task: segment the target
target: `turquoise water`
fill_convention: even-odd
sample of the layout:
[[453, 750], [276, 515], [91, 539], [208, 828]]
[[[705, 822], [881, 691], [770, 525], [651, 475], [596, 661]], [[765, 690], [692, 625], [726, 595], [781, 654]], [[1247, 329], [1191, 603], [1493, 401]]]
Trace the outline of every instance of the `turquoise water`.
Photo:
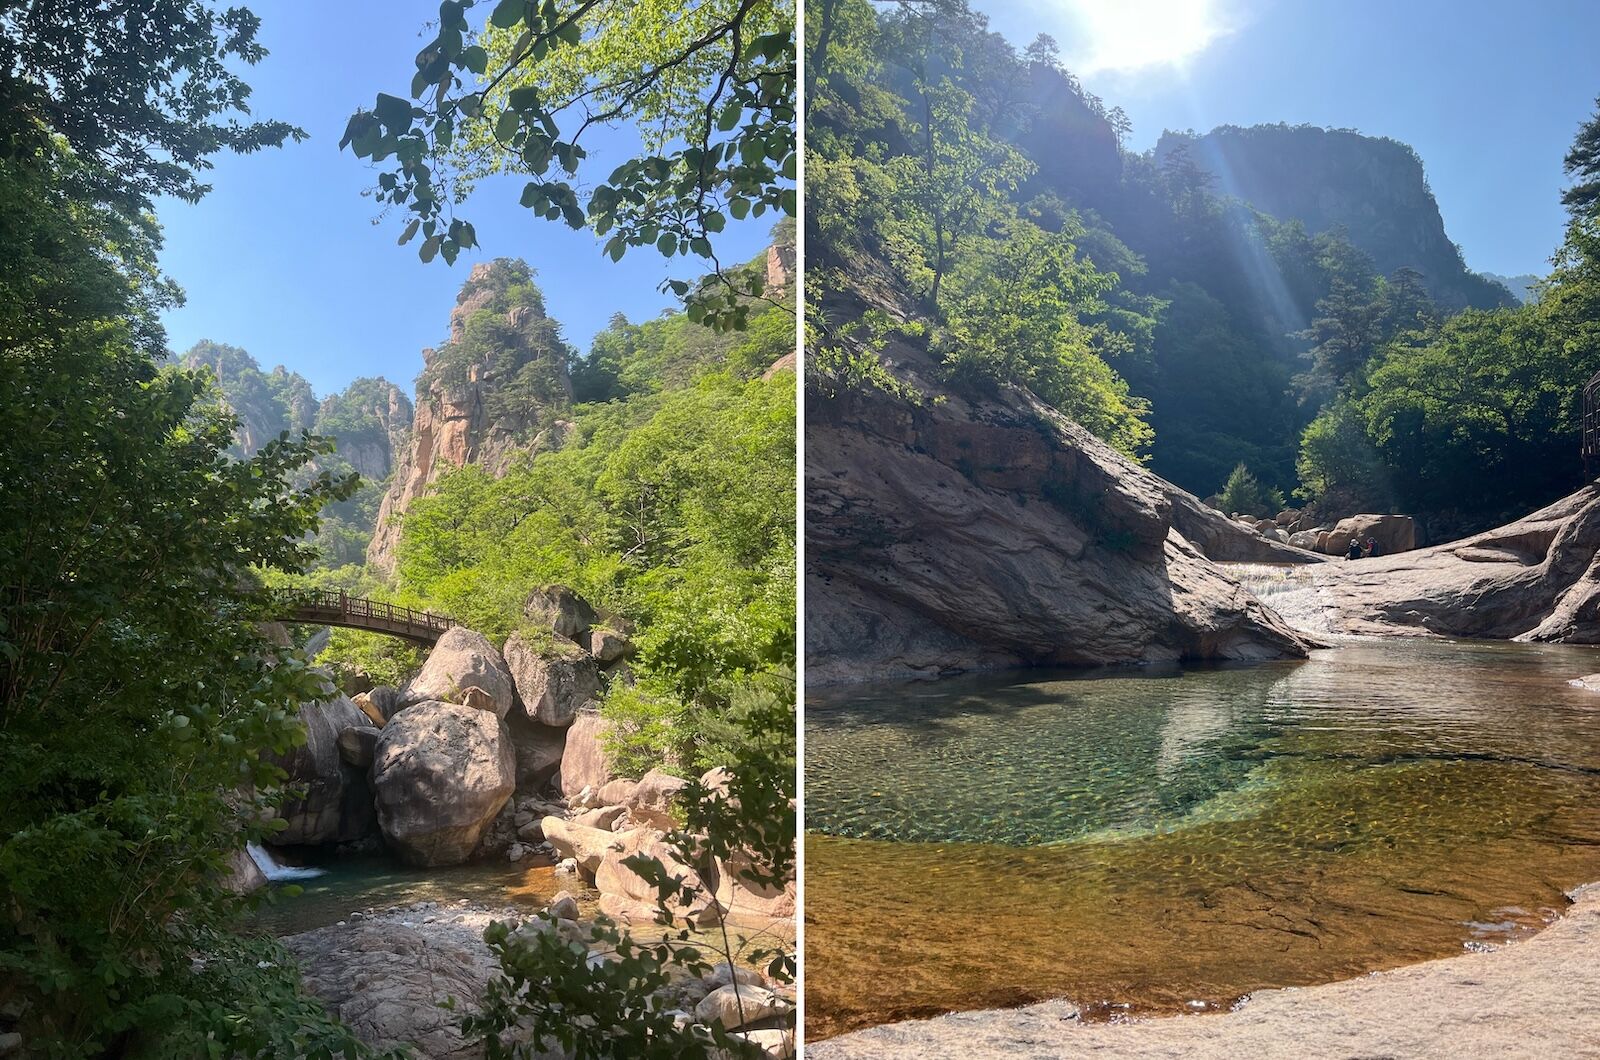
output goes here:
[[961, 677], [933, 683], [825, 690], [807, 700], [807, 828], [835, 836], [910, 842], [976, 842], [1026, 846], [1163, 831], [1260, 812], [1305, 774], [1354, 770], [1432, 759], [1471, 759], [1535, 765], [1553, 783], [1564, 783], [1574, 772], [1600, 774], [1600, 694], [1568, 687], [1567, 680], [1600, 668], [1600, 654], [1589, 648], [1425, 641], [1365, 641], [1315, 653], [1311, 660], [1227, 667], [1009, 673]]
[[[519, 906], [534, 911], [546, 904], [558, 890], [580, 890], [576, 880], [555, 877], [550, 859], [529, 857], [515, 863], [498, 858], [471, 865], [426, 869], [408, 867], [383, 854], [345, 856], [326, 854], [303, 862], [323, 870], [321, 875], [271, 885], [270, 898], [251, 915], [255, 924], [270, 934], [285, 935], [330, 925], [347, 918], [348, 913], [430, 900], [446, 904], [463, 899], [492, 907]], [[284, 884], [299, 888], [300, 893], [291, 896]]]

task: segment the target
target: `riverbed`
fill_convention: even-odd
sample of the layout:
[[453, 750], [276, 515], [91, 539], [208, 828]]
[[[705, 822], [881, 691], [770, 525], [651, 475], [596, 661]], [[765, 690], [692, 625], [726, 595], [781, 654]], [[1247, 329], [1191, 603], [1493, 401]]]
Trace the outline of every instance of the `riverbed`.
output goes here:
[[807, 699], [807, 1038], [904, 1018], [1068, 997], [1091, 1019], [1219, 1011], [1255, 989], [1325, 982], [1494, 945], [1538, 931], [1566, 908], [1565, 890], [1600, 877], [1600, 696], [1566, 682], [1600, 668], [1595, 648], [1425, 640], [1342, 641], [1303, 660], [1250, 665], [976, 675], [942, 681], [825, 690]]

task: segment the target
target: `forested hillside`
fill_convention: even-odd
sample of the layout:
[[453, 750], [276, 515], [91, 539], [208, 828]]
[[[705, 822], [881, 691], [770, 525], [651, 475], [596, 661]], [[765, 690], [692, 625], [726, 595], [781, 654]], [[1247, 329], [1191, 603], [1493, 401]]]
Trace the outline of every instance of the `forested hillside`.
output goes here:
[[[726, 275], [745, 289], [755, 285], [745, 330], [716, 331], [675, 310], [636, 325], [618, 315], [582, 356], [562, 338], [559, 322], [546, 314], [535, 274], [523, 262], [504, 259], [476, 266], [462, 287], [445, 344], [423, 351], [415, 421], [388, 485], [372, 563], [363, 563], [360, 527], [336, 518], [348, 501], [325, 511], [324, 525], [350, 530], [349, 547], [325, 551], [321, 569], [299, 583], [342, 588], [442, 611], [498, 639], [520, 628], [529, 586], [560, 582], [638, 626], [637, 685], [616, 688], [606, 701], [632, 762], [689, 761], [712, 749], [731, 705], [749, 698], [765, 676], [791, 668], [794, 650], [794, 376], [784, 360], [794, 346], [793, 225], [785, 222], [772, 249]], [[396, 681], [416, 660], [412, 650], [389, 638], [338, 629], [322, 662], [381, 681]], [[358, 380], [312, 424], [347, 449], [342, 424], [369, 436]], [[239, 370], [229, 377], [262, 391], [261, 373]], [[374, 496], [365, 481], [356, 499]]]
[[342, 391], [318, 401], [307, 379], [281, 365], [266, 373], [246, 350], [203, 339], [183, 355], [180, 362], [186, 370], [210, 369], [222, 407], [239, 421], [230, 454], [246, 459], [284, 433], [296, 438], [304, 431], [336, 440], [336, 449], [307, 468], [307, 477], [323, 470], [338, 475], [358, 474], [360, 481], [352, 497], [330, 504], [324, 511], [316, 542], [322, 565], [334, 566], [360, 561], [374, 532], [380, 503], [394, 467], [408, 446], [413, 406], [400, 388], [382, 378], [357, 378]]
[[[1588, 312], [1593, 218], [1578, 210], [1551, 282], [1555, 296], [1522, 309], [1503, 287], [1468, 271], [1447, 235], [1417, 155], [1404, 145], [1347, 132], [1283, 126], [1168, 135], [1149, 153], [1128, 151], [1126, 115], [1080, 86], [1045, 36], [1020, 51], [967, 8], [879, 10], [856, 0], [833, 0], [811, 22], [812, 99], [808, 169], [809, 275], [814, 278], [812, 388], [823, 397], [842, 388], [898, 385], [874, 363], [888, 336], [918, 335], [948, 381], [975, 388], [1022, 384], [1167, 479], [1201, 496], [1217, 493], [1241, 463], [1271, 490], [1339, 510], [1405, 510], [1468, 525], [1550, 501], [1579, 481], [1573, 395], [1600, 360]], [[891, 310], [861, 316], [861, 303]]]

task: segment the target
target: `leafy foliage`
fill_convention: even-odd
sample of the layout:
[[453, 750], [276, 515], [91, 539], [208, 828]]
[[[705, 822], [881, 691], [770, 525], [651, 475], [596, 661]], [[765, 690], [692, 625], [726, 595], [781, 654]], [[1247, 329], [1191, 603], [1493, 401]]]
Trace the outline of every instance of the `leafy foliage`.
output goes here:
[[1235, 467], [1224, 486], [1219, 498], [1219, 506], [1224, 512], [1245, 514], [1263, 518], [1272, 516], [1283, 507], [1284, 500], [1283, 495], [1275, 489], [1264, 487], [1242, 462]]
[[775, 980], [794, 982], [795, 956], [769, 941], [738, 936], [721, 917], [701, 934], [682, 926], [686, 912], [714, 900], [704, 883], [682, 871], [683, 867], [721, 865], [757, 886], [780, 885], [793, 877], [796, 779], [794, 682], [792, 672], [758, 683], [728, 726], [727, 762], [737, 763], [720, 791], [693, 780], [682, 796], [686, 824], [664, 837], [668, 858], [634, 854], [624, 864], [656, 889], [658, 932], [644, 941], [602, 915], [581, 939], [564, 938], [548, 914], [518, 930], [505, 923], [491, 924], [485, 936], [505, 972], [489, 984], [480, 1014], [466, 1020], [467, 1032], [483, 1036], [490, 1058], [533, 1058], [554, 1045], [582, 1059], [757, 1057], [763, 1054], [750, 1043], [716, 1025], [704, 1031], [678, 1022], [663, 991], [678, 973], [705, 974], [711, 952], [730, 965], [760, 960]]
[[302, 993], [278, 946], [232, 934], [243, 901], [226, 886], [229, 860], [264, 829], [262, 812], [284, 775], [268, 762], [305, 738], [293, 708], [316, 691], [316, 678], [255, 631], [264, 606], [256, 569], [302, 567], [319, 508], [348, 494], [350, 479], [330, 473], [299, 475], [331, 445], [312, 436], [271, 440], [245, 462], [228, 456], [236, 425], [208, 392], [209, 374], [167, 365], [158, 311], [179, 297], [155, 267], [160, 233], [147, 211], [155, 194], [197, 197], [210, 154], [275, 144], [293, 131], [277, 123], [239, 124], [248, 88], [225, 68], [225, 59], [258, 60], [254, 15], [200, 3], [112, 4], [14, 3], [1, 12], [0, 227], [10, 255], [0, 278], [0, 412], [20, 428], [0, 436], [0, 470], [11, 500], [0, 523], [0, 1011], [31, 1054], [49, 1057], [360, 1056], [371, 1052]]
[[[468, 21], [474, 0], [449, 0], [441, 6], [437, 34], [418, 54], [409, 99], [379, 93], [372, 110], [353, 115], [340, 145], [376, 162], [395, 160], [378, 179], [378, 200], [409, 213], [400, 243], [421, 235], [419, 257], [451, 261], [478, 242], [471, 223], [453, 214], [479, 176], [507, 170], [528, 176], [519, 202], [537, 216], [608, 236], [603, 252], [618, 261], [629, 248], [652, 246], [665, 257], [691, 254], [715, 263], [711, 239], [732, 218], [796, 212], [794, 8], [773, 0], [713, 0], [695, 5], [579, 0], [569, 3], [499, 0], [483, 26]], [[588, 156], [583, 140], [591, 128], [633, 123], [643, 129], [644, 151], [617, 167], [580, 202], [574, 182]], [[761, 294], [759, 286], [719, 283], [692, 291], [684, 281], [669, 281], [692, 320], [723, 329], [744, 327], [750, 311], [742, 296]]]
[[87, 0], [16, 0], [0, 11], [0, 110], [7, 114], [9, 149], [32, 138], [32, 128], [42, 128], [63, 139], [75, 163], [70, 176], [76, 195], [131, 216], [151, 209], [156, 198], [165, 194], [195, 202], [210, 189], [199, 179], [219, 150], [249, 152], [304, 138], [304, 131], [280, 121], [240, 122], [236, 116], [248, 114], [250, 89], [229, 63], [257, 64], [267, 53], [256, 39], [260, 21], [247, 7], [220, 9], [206, 0], [158, 0], [152, 3], [107, 5]]

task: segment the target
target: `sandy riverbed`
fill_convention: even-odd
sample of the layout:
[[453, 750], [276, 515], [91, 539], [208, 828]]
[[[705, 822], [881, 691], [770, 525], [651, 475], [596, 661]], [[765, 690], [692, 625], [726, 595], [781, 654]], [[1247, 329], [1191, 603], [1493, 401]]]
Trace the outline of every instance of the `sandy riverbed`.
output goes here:
[[1212, 1060], [1283, 1057], [1295, 1060], [1405, 1058], [1572, 1060], [1600, 1056], [1600, 883], [1573, 892], [1574, 904], [1560, 920], [1531, 938], [1487, 953], [1465, 954], [1321, 986], [1258, 992], [1229, 1013], [1122, 1023], [1083, 1023], [1070, 1002], [1053, 1001], [1017, 1009], [969, 1012], [872, 1028], [806, 1046], [808, 1060], [1050, 1060], [1081, 1056]]

